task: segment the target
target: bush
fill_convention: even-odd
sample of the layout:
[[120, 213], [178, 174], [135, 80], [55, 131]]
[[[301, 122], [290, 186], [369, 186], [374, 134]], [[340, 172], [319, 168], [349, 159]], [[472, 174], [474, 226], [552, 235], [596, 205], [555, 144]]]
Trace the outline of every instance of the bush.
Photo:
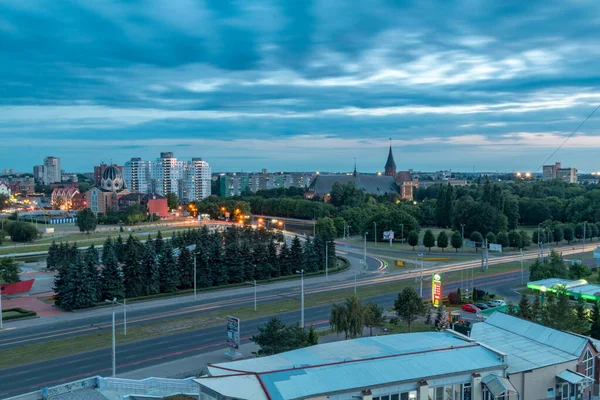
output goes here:
[[3, 320], [6, 321], [23, 318], [29, 317], [33, 317], [37, 316], [37, 313], [33, 311], [25, 309], [19, 308], [9, 308], [11, 309], [6, 309], [2, 310], [2, 313], [7, 315], [5, 317], [3, 314]]
[[452, 292], [448, 294], [448, 300], [449, 304], [454, 305], [460, 304], [460, 298], [457, 292]]
[[391, 325], [397, 325], [399, 321], [398, 317], [391, 317], [389, 321]]
[[39, 233], [35, 226], [31, 224], [20, 221], [16, 221], [10, 223], [7, 228], [7, 231], [13, 242], [31, 242], [38, 238]]

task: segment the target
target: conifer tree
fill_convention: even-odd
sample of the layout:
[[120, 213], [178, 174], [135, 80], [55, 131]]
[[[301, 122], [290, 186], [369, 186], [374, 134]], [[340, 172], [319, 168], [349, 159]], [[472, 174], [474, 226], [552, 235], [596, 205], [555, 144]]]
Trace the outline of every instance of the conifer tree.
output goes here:
[[228, 283], [239, 283], [244, 281], [244, 267], [242, 258], [240, 252], [240, 246], [237, 238], [230, 237], [226, 240], [226, 244], [224, 252], [224, 262], [228, 277]]
[[[318, 255], [315, 250], [314, 241], [307, 239], [304, 245], [303, 254], [303, 260], [304, 270], [308, 272], [313, 272], [318, 271], [319, 265], [319, 259]], [[290, 275], [295, 271], [294, 267], [290, 263]], [[289, 258], [291, 259], [291, 249]]]
[[540, 296], [536, 295], [532, 304], [531, 309], [531, 314], [530, 316], [533, 321], [538, 323], [541, 322], [542, 314], [542, 306], [540, 300]]
[[112, 253], [116, 258], [116, 255], [113, 242], [110, 236], [105, 241], [103, 245], [102, 254], [102, 265], [106, 265], [106, 258], [111, 251]]
[[208, 287], [212, 286], [212, 274], [210, 265], [209, 260], [209, 256], [206, 249], [202, 247], [197, 247], [196, 251], [197, 263], [197, 287]]
[[160, 230], [159, 230], [157, 234], [155, 241], [154, 239], [155, 250], [155, 254], [158, 256], [162, 256], [164, 247], [164, 242], [162, 234]]
[[179, 270], [180, 278], [179, 289], [188, 289], [193, 288], [194, 271], [193, 260], [193, 254], [185, 247], [181, 249], [181, 252], [177, 261]]
[[518, 304], [518, 311], [517, 315], [522, 318], [527, 319], [532, 319], [532, 312], [530, 304], [528, 297], [524, 294], [523, 294]]
[[68, 282], [68, 275], [70, 267], [61, 262], [61, 263], [58, 267], [58, 272], [55, 276], [54, 281], [54, 285], [53, 289], [55, 293], [54, 298], [55, 305], [62, 308], [62, 300], [67, 290]]
[[50, 270], [56, 270], [59, 264], [60, 258], [60, 250], [58, 246], [55, 242], [54, 239], [48, 249], [48, 255], [46, 261], [46, 268]]
[[[145, 274], [142, 268], [142, 262], [141, 246], [138, 240], [130, 235], [125, 246], [121, 246], [127, 250], [123, 257], [124, 259], [124, 274], [125, 292], [127, 298], [138, 297], [145, 295]], [[117, 239], [117, 251], [119, 247], [118, 243], [120, 239]]]
[[161, 287], [160, 279], [161, 279], [158, 259], [155, 252], [155, 248], [152, 242], [144, 244], [143, 258], [142, 256], [141, 266], [144, 276], [144, 289], [145, 295], [154, 295], [160, 293]]
[[121, 236], [122, 235], [119, 235], [116, 240], [114, 244], [114, 248], [117, 259], [119, 263], [124, 263], [125, 261], [125, 245]]
[[171, 242], [167, 241], [164, 248], [163, 254], [160, 260], [160, 291], [164, 293], [170, 293], [176, 291], [177, 287], [179, 284], [179, 272], [173, 253], [173, 248]]
[[101, 301], [106, 299], [111, 300], [115, 298], [119, 299], [125, 297], [124, 276], [122, 271], [118, 264], [118, 262], [113, 248], [109, 247], [106, 252], [103, 249], [103, 266], [101, 283], [102, 291]]
[[254, 279], [259, 280], [264, 280], [269, 278], [271, 269], [268, 258], [267, 249], [263, 243], [259, 242], [254, 245], [253, 250], [253, 262], [255, 269]]
[[270, 273], [270, 277], [276, 277], [280, 275], [279, 262], [275, 241], [272, 238], [267, 245], [267, 259], [269, 264], [271, 268]]
[[211, 239], [210, 246], [209, 259], [212, 277], [212, 282], [213, 286], [219, 286], [227, 284], [228, 280], [228, 274], [226, 266], [223, 259], [222, 236], [214, 234]]
[[600, 339], [600, 304], [598, 301], [594, 303], [591, 315], [591, 319], [590, 336], [595, 339]]
[[284, 276], [291, 274], [290, 255], [290, 251], [288, 247], [286, 242], [284, 241], [279, 252], [278, 257], [279, 275]]
[[[301, 269], [304, 264], [303, 255], [303, 251], [301, 243], [298, 237], [296, 235], [292, 241], [290, 252], [290, 260], [291, 272], [292, 272], [298, 269]], [[318, 266], [314, 266], [315, 270], [318, 270]], [[307, 272], [312, 270], [308, 269], [307, 268]]]
[[250, 246], [247, 241], [243, 241], [240, 248], [240, 256], [241, 264], [243, 272], [244, 280], [246, 281], [250, 281], [254, 279], [254, 273], [253, 254], [252, 250]]
[[75, 260], [74, 264], [67, 275], [67, 281], [66, 290], [63, 296], [60, 304], [61, 308], [67, 311], [89, 307], [95, 303], [95, 288], [90, 284], [88, 269], [82, 256], [78, 255]]
[[87, 271], [89, 283], [93, 289], [93, 297], [95, 302], [101, 301], [101, 289], [100, 274], [98, 270], [99, 262], [99, 256], [98, 252], [93, 244], [85, 251], [84, 260]]

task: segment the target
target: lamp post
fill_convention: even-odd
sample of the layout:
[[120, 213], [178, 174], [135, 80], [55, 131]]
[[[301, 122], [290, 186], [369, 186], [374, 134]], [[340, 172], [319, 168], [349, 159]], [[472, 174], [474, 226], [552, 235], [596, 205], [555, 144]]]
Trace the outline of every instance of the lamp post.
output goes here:
[[192, 253], [193, 257], [193, 266], [194, 272], [193, 272], [194, 292], [194, 300], [197, 300], [197, 278], [196, 269], [197, 265], [196, 256], [196, 245], [194, 244], [192, 245], [186, 246], [186, 250], [187, 249]]
[[377, 235], [376, 222], [373, 222], [374, 226], [374, 238], [375, 248], [377, 245]]
[[461, 248], [464, 248], [464, 230], [465, 224], [461, 224], [461, 233], [462, 239], [461, 244]]
[[541, 245], [541, 238], [540, 233], [541, 227], [541, 223], [539, 223], [538, 226], [538, 246], [540, 253], [540, 259], [543, 259], [543, 249]]
[[7, 269], [4, 269], [0, 270], [0, 330], [4, 329], [3, 328], [2, 308], [2, 285], [1, 287], [2, 281], [2, 276], [1, 274], [5, 272], [6, 270]]
[[419, 255], [421, 258], [421, 263], [420, 282], [420, 297], [423, 298], [423, 277], [424, 259], [424, 255], [423, 253], [419, 253]]
[[363, 270], [367, 265], [366, 254], [366, 241], [368, 233], [369, 232], [365, 232], [364, 237], [364, 251], [363, 266]]
[[[586, 239], [586, 227], [587, 221], [584, 221], [583, 240], [583, 247], [582, 252], [583, 253], [585, 253]], [[582, 254], [582, 261], [584, 256], [583, 254]]]
[[256, 313], [257, 309], [257, 283], [255, 278], [254, 280], [254, 310]]
[[112, 305], [112, 377], [116, 377], [116, 348], [115, 325], [115, 305], [118, 304], [122, 304], [118, 302], [116, 298], [112, 299], [114, 300], [110, 300], [106, 299], [105, 302], [107, 303], [111, 303]]
[[301, 327], [304, 328], [304, 287], [303, 280], [304, 270], [298, 270], [295, 272], [301, 274]]

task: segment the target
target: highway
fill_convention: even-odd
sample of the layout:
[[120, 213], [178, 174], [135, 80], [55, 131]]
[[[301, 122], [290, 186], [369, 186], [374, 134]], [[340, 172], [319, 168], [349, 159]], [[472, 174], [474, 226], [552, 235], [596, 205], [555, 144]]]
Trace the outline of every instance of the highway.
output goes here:
[[[93, 375], [109, 375], [111, 371], [111, 348], [105, 348], [71, 356], [0, 370], [0, 399]], [[225, 349], [225, 329], [223, 325], [191, 331], [187, 331], [119, 346], [117, 344], [117, 374], [213, 351], [220, 348]], [[516, 284], [520, 278], [520, 273], [511, 272], [474, 279], [475, 286], [487, 286], [512, 283]], [[305, 310], [306, 325], [327, 326], [331, 307], [325, 306]], [[242, 322], [242, 343], [247, 342], [251, 336], [257, 332], [257, 327], [265, 323], [270, 317], [266, 317]], [[374, 297], [369, 299], [387, 308], [392, 306], [397, 294], [392, 293]], [[300, 313], [296, 311], [278, 315], [286, 323], [295, 323], [299, 321]], [[457, 289], [458, 283], [450, 283], [444, 287], [448, 292]], [[429, 288], [427, 284], [424, 289], [424, 297], [430, 296]]]

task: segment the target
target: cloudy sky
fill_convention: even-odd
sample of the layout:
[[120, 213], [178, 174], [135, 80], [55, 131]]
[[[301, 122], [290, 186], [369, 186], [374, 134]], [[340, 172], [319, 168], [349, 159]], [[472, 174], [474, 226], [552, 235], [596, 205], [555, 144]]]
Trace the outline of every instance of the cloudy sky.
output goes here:
[[[597, 0], [552, 1], [466, 0], [459, 1], [225, 0], [97, 0], [7, 0], [0, 3], [0, 167], [28, 171], [47, 155], [59, 156], [66, 171], [85, 171], [102, 161], [121, 163], [132, 157], [157, 158], [159, 151], [173, 151], [178, 158], [204, 157], [216, 171], [285, 170], [289, 171], [350, 170], [355, 156], [362, 171], [382, 171], [387, 155], [388, 138], [392, 138], [398, 169], [439, 170], [535, 171], [600, 102], [600, 9]], [[600, 111], [550, 159], [586, 171], [600, 170]]]

